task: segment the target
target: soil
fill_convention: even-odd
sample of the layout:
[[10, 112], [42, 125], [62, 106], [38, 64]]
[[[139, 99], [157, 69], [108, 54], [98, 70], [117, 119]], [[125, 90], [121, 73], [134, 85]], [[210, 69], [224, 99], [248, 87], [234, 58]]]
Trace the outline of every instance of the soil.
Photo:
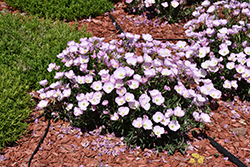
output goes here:
[[[38, 151], [34, 156], [31, 162], [31, 166], [79, 167], [80, 165], [87, 166], [120, 166], [124, 167], [129, 166], [153, 166], [175, 167], [180, 166], [195, 166], [189, 162], [192, 153], [197, 153], [205, 157], [204, 161], [200, 166], [216, 167], [231, 166], [237, 166], [213, 147], [208, 139], [202, 137], [198, 128], [197, 135], [189, 135], [191, 145], [186, 155], [182, 155], [180, 152], [176, 151], [174, 155], [169, 156], [164, 152], [157, 154], [152, 150], [147, 149], [143, 151], [139, 149], [127, 149], [121, 139], [111, 134], [104, 136], [100, 136], [94, 132], [88, 132], [80, 133], [77, 129], [70, 127], [68, 122], [60, 120], [56, 121], [52, 121], [47, 135]], [[217, 106], [213, 107], [212, 124], [206, 124], [205, 131], [207, 135], [211, 137], [246, 165], [250, 167], [250, 117], [249, 113], [250, 107], [249, 102], [243, 101], [236, 98], [233, 102], [227, 102], [220, 100]], [[152, 35], [154, 39], [158, 38], [165, 39], [186, 39], [185, 31], [183, 27], [184, 23], [168, 24], [160, 23], [159, 26], [155, 23], [156, 19], [148, 20], [144, 17], [130, 14], [125, 10], [124, 0], [115, 3], [116, 9], [111, 13], [123, 31], [141, 35], [148, 33]], [[13, 166], [18, 167], [27, 166], [32, 154], [40, 141], [48, 124], [48, 120], [43, 117], [37, 121], [31, 123], [26, 134], [21, 136], [15, 145], [5, 147], [0, 153], [0, 166]], [[92, 33], [92, 36], [105, 37], [105, 43], [113, 39], [118, 39], [118, 32], [107, 13], [95, 18], [78, 20], [77, 23], [79, 29], [86, 25], [88, 26], [87, 31]], [[0, 12], [5, 8], [8, 12], [26, 14], [25, 12], [13, 9], [0, 0]], [[42, 111], [35, 111], [31, 114], [31, 118], [39, 116]], [[104, 141], [106, 142], [105, 146], [99, 146]], [[103, 149], [110, 150], [102, 154]], [[64, 21], [70, 25], [75, 23]], [[139, 24], [133, 24], [135, 20]]]

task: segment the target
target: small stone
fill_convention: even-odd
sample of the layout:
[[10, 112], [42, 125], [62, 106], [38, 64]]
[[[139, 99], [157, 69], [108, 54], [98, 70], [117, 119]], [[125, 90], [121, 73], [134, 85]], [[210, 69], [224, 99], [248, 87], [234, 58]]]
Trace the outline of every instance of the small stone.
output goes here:
[[236, 133], [236, 135], [240, 135], [244, 136], [246, 134], [247, 130], [244, 128], [233, 128], [229, 129], [230, 131]]

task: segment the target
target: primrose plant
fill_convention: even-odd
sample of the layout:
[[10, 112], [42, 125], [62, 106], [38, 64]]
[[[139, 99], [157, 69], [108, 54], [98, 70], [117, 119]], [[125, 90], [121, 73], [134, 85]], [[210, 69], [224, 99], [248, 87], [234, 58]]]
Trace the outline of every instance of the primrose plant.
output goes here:
[[[221, 1], [213, 3], [213, 4], [206, 0], [193, 12], [194, 19], [186, 23], [185, 28], [187, 27], [186, 34], [190, 39], [191, 45], [190, 50], [186, 51], [186, 59], [192, 59], [196, 63], [198, 68], [206, 73], [206, 78], [210, 79], [217, 90], [223, 91], [223, 95], [230, 96], [238, 95], [244, 99], [244, 95], [250, 95], [249, 82], [250, 84], [250, 37], [250, 25], [249, 21], [250, 13], [250, 3], [240, 2], [234, 0], [228, 1]], [[207, 94], [207, 92], [204, 85], [199, 87], [202, 94]]]
[[155, 0], [126, 0], [125, 3], [130, 10], [134, 13], [140, 14], [144, 12], [146, 12], [149, 17], [159, 16], [157, 17], [159, 18], [163, 18], [168, 21], [171, 22], [177, 22], [181, 19], [186, 17], [187, 15], [186, 11], [186, 6], [187, 0], [159, 0], [161, 1]]
[[186, 42], [180, 41], [176, 44], [172, 44], [168, 42], [164, 43], [160, 41], [153, 40], [151, 35], [147, 34], [141, 35], [145, 42], [138, 42], [140, 35], [135, 35], [128, 33], [124, 33], [119, 36], [125, 40], [113, 40], [108, 43], [103, 42], [104, 38], [93, 37], [80, 39], [80, 44], [73, 41], [68, 42], [68, 47], [61, 53], [57, 57], [62, 60], [67, 70], [63, 71], [59, 71], [60, 67], [53, 63], [49, 64], [48, 71], [56, 70], [55, 77], [57, 81], [47, 86], [47, 79], [40, 81], [40, 84], [45, 87], [41, 89], [38, 92], [43, 100], [38, 104], [38, 108], [50, 108], [59, 117], [69, 120], [72, 125], [80, 127], [92, 126], [106, 126], [102, 133], [109, 132], [115, 132], [117, 136], [123, 136], [128, 145], [139, 146], [143, 149], [146, 147], [153, 147], [159, 150], [168, 150], [171, 155], [177, 149], [184, 151], [186, 145], [185, 138], [190, 131], [195, 127], [201, 127], [206, 123], [210, 123], [210, 118], [209, 111], [207, 107], [208, 95], [215, 98], [220, 98], [220, 92], [213, 87], [209, 87], [210, 94], [206, 95], [197, 89], [197, 80], [201, 80], [206, 84], [212, 83], [209, 79], [202, 80], [204, 76], [203, 71], [197, 68], [195, 63], [188, 60], [183, 59], [184, 53], [188, 47]]

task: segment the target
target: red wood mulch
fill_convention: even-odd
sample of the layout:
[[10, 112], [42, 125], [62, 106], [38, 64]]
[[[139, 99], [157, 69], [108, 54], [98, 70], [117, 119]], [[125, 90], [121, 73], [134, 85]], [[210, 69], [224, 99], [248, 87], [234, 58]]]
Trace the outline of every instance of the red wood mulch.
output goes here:
[[[195, 166], [189, 163], [191, 157], [191, 153], [198, 153], [205, 157], [204, 162], [201, 166], [217, 167], [228, 166], [236, 166], [216, 150], [210, 143], [208, 139], [196, 138], [190, 135], [190, 141], [191, 145], [187, 155], [183, 155], [178, 151], [172, 156], [167, 156], [165, 153], [155, 154], [150, 150], [140, 151], [142, 150], [126, 150], [121, 140], [112, 135], [106, 136], [91, 135], [87, 133], [81, 134], [75, 129], [71, 128], [67, 122], [60, 120], [56, 122], [52, 122], [48, 133], [38, 152], [35, 155], [31, 163], [31, 167], [40, 166], [71, 167], [88, 166], [103, 166], [107, 165], [112, 166], [153, 166], [151, 167], [160, 166], [172, 167], [181, 166]], [[218, 108], [213, 110], [212, 123], [214, 125], [206, 124], [206, 132], [208, 136], [215, 137], [215, 140], [235, 156], [248, 166], [250, 166], [250, 116], [248, 113], [250, 110], [249, 103], [238, 101], [230, 103], [220, 101]], [[17, 141], [17, 145], [13, 147], [6, 147], [1, 151], [0, 160], [0, 166], [14, 166], [18, 167], [27, 166], [30, 158], [43, 135], [47, 126], [48, 121], [43, 118], [35, 123], [30, 123], [27, 134], [22, 136], [20, 140]], [[150, 33], [155, 38], [186, 38], [183, 27], [184, 23], [172, 24], [167, 24], [164, 26], [155, 27], [153, 23], [143, 24], [137, 26], [133, 24], [133, 20], [142, 21], [146, 19], [138, 16], [130, 15], [124, 11], [124, 1], [116, 2], [116, 9], [111, 13], [116, 20], [120, 25], [123, 31], [137, 34]], [[105, 37], [105, 43], [113, 39], [118, 39], [117, 35], [117, 31], [111, 21], [107, 13], [87, 21], [81, 20], [77, 22], [79, 30], [84, 25], [88, 25], [87, 31], [92, 32], [92, 36]], [[0, 12], [4, 7], [10, 12], [18, 12], [7, 6], [0, 0]], [[38, 110], [30, 115], [37, 116], [41, 113]], [[110, 147], [109, 152], [103, 153], [101, 152], [108, 147]], [[238, 116], [231, 112], [236, 111], [240, 117], [234, 118]], [[117, 155], [111, 150], [115, 150], [120, 153]], [[104, 147], [96, 144], [105, 143]], [[69, 22], [70, 25], [75, 22]]]

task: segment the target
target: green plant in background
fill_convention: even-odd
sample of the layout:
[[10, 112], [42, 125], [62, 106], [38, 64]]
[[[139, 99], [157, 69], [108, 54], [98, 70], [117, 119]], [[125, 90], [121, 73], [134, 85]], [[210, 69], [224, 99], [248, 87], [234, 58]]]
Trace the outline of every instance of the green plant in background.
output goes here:
[[0, 105], [1, 110], [0, 117], [0, 133], [0, 149], [2, 149], [5, 144], [16, 141], [21, 134], [25, 132], [25, 130], [28, 125], [21, 122], [23, 120], [28, 117], [31, 111], [29, 107], [35, 107], [30, 105], [30, 97], [27, 93], [33, 89], [41, 88], [37, 81], [47, 77], [53, 80], [53, 76], [46, 72], [48, 64], [53, 60], [59, 64], [62, 63], [54, 56], [61, 52], [67, 45], [67, 40], [78, 40], [83, 37], [88, 37], [91, 35], [86, 32], [85, 28], [79, 31], [76, 25], [70, 26], [64, 23], [56, 22], [49, 19], [48, 20], [40, 19], [37, 17], [16, 16], [11, 14], [4, 14], [0, 11], [0, 58], [1, 62], [0, 71], [0, 96], [1, 94]]
[[37, 89], [40, 85], [36, 82], [46, 77], [51, 79], [54, 77], [50, 74], [46, 73], [48, 64], [51, 62], [61, 63], [54, 55], [60, 54], [67, 44], [67, 40], [78, 40], [83, 37], [89, 37], [90, 33], [86, 33], [86, 29], [84, 26], [81, 30], [77, 30], [77, 25], [70, 26], [64, 23], [56, 22], [49, 19], [46, 20], [42, 19], [38, 19], [38, 16], [29, 18], [24, 16], [17, 17], [11, 14], [4, 15], [0, 12], [0, 34], [1, 38], [0, 43], [0, 55], [1, 63], [6, 65], [10, 67], [17, 67], [19, 74], [24, 80], [28, 80], [30, 82], [26, 83], [30, 86], [30, 89]]
[[0, 110], [1, 108], [0, 117], [0, 151], [7, 143], [11, 143], [17, 140], [20, 136], [26, 132], [26, 128], [28, 127], [28, 123], [21, 122], [28, 117], [32, 111], [30, 108], [36, 106], [31, 100], [31, 96], [28, 95], [29, 86], [28, 81], [21, 77], [15, 68], [16, 67], [9, 67], [5, 65], [1, 64], [0, 67]]
[[94, 17], [104, 13], [111, 10], [113, 7], [113, 3], [108, 0], [5, 0], [6, 4], [13, 7], [29, 13], [30, 14], [34, 15], [38, 15], [40, 17], [55, 19], [63, 20], [65, 19], [69, 21], [77, 19], [86, 18], [90, 16]]

